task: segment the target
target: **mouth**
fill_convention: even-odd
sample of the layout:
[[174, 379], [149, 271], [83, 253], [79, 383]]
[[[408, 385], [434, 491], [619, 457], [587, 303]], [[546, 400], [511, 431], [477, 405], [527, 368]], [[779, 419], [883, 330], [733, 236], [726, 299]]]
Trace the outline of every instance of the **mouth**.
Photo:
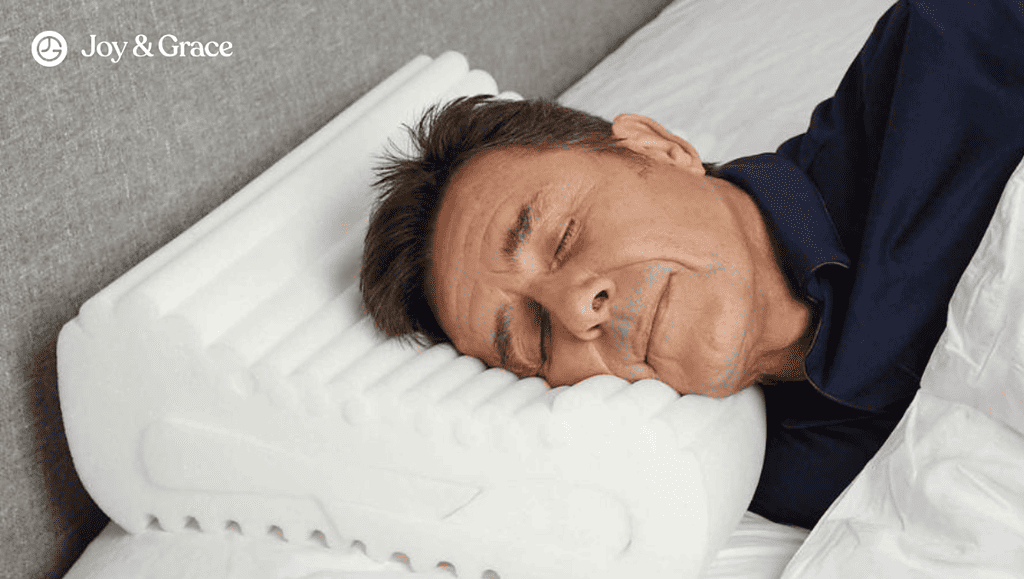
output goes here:
[[647, 319], [643, 320], [640, 326], [640, 336], [642, 336], [642, 346], [638, 349], [638, 353], [642, 353], [644, 364], [650, 366], [649, 355], [655, 328], [663, 311], [669, 292], [672, 275], [669, 275], [664, 284], [660, 292], [652, 313]]

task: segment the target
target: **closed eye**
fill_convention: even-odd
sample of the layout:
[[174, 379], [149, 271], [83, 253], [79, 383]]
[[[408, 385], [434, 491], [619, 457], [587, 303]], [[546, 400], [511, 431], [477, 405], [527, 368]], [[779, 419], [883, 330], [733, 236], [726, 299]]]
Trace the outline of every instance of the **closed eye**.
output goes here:
[[550, 317], [546, 309], [538, 303], [531, 300], [529, 306], [533, 313], [536, 325], [539, 330], [539, 342], [540, 364], [536, 372], [537, 375], [543, 376], [543, 370], [547, 365], [550, 359], [551, 326]]
[[540, 321], [540, 345], [541, 365], [538, 374], [543, 376], [543, 370], [547, 367], [550, 360], [551, 326], [550, 317], [546, 309], [541, 306], [539, 315]]
[[564, 261], [564, 253], [571, 243], [577, 232], [577, 222], [573, 219], [571, 219], [565, 230], [555, 251], [554, 256], [555, 262], [559, 265], [563, 259]]

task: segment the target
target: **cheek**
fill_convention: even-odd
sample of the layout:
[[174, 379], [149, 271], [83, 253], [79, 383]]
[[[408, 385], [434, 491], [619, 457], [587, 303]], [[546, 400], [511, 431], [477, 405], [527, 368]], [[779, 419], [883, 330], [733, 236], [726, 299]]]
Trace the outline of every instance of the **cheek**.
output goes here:
[[658, 328], [656, 356], [652, 356], [655, 368], [677, 389], [681, 387], [689, 392], [717, 395], [736, 387], [735, 383], [745, 368], [751, 313], [747, 288], [730, 280], [723, 280], [721, 273], [691, 275], [683, 274], [677, 276], [680, 282], [674, 289], [664, 324]]
[[611, 232], [612, 228], [601, 228], [597, 241], [587, 244], [585, 259], [596, 272], [608, 272], [615, 269], [636, 264], [640, 262], [657, 261], [677, 263], [684, 254], [679, 238], [660, 228], [650, 227], [648, 223], [623, 223], [618, 225], [617, 231]]
[[584, 242], [584, 250], [594, 258], [614, 261], [617, 256], [646, 256], [655, 257], [671, 254], [668, 250], [679, 244], [680, 234], [677, 224], [652, 209], [642, 211], [628, 205], [617, 207], [613, 203], [598, 215], [588, 216], [585, 222], [585, 230], [581, 238]]
[[661, 197], [651, 200], [645, 191], [626, 191], [613, 199], [609, 199], [599, 214], [593, 217], [594, 225], [603, 233], [623, 237], [635, 238], [639, 234], [646, 238], [668, 239], [678, 234], [679, 228], [684, 225], [685, 215], [680, 215], [682, 207], [668, 199]]

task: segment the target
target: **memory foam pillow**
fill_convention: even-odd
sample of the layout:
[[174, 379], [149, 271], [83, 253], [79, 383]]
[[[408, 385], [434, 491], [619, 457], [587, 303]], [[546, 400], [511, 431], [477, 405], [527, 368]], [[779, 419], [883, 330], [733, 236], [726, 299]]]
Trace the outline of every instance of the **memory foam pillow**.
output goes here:
[[405, 147], [400, 124], [413, 122], [429, 104], [464, 94], [495, 93], [494, 80], [451, 52], [434, 61], [422, 56], [404, 67], [218, 209], [89, 300], [61, 332], [57, 346], [60, 398], [70, 449], [83, 484], [105, 512], [125, 530], [273, 533], [294, 542], [313, 538], [332, 547], [346, 547], [356, 540], [380, 561], [397, 552], [417, 571], [446, 561], [468, 578], [492, 568], [503, 577], [697, 577], [740, 520], [758, 479], [765, 439], [763, 400], [757, 387], [723, 400], [680, 395], [652, 379], [631, 384], [603, 375], [567, 388], [550, 389], [540, 378], [521, 380], [443, 345], [425, 349], [380, 337], [363, 311], [356, 283], [375, 159], [390, 139]]

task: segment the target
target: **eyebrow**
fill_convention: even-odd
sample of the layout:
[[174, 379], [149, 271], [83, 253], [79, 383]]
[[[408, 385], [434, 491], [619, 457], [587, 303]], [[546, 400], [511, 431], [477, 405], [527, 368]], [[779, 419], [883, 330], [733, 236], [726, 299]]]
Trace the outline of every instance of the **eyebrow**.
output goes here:
[[498, 353], [501, 366], [518, 374], [533, 374], [529, 366], [516, 356], [513, 350], [511, 330], [512, 321], [510, 305], [506, 304], [500, 308], [495, 317], [496, 329], [494, 339], [494, 346]]
[[521, 207], [516, 221], [510, 228], [506, 234], [502, 251], [506, 258], [511, 259], [518, 250], [521, 245], [528, 240], [532, 230], [533, 219], [536, 213], [536, 209], [530, 204], [525, 204]]

